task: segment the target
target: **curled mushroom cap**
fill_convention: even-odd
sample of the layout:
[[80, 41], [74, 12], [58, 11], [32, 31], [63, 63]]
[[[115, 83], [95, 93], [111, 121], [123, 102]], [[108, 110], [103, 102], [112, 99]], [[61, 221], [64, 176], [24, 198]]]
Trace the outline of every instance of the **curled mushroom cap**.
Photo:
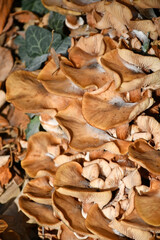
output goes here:
[[63, 63], [61, 63], [61, 68], [64, 74], [69, 78], [77, 85], [83, 89], [95, 88], [99, 88], [106, 84], [107, 82], [113, 80], [103, 68], [102, 66], [95, 62], [95, 63], [89, 65], [89, 66], [78, 69], [72, 67]]
[[[83, 91], [81, 88], [74, 84], [74, 82], [67, 78], [67, 76], [63, 73], [61, 69], [57, 69], [57, 65], [55, 61], [52, 58], [45, 66], [41, 71], [38, 76], [38, 79], [43, 85], [47, 90], [48, 92], [59, 95], [63, 96], [74, 97], [79, 97], [83, 95]], [[68, 61], [66, 62], [72, 66], [72, 64]]]
[[[47, 91], [40, 82], [37, 81], [37, 75], [27, 71], [19, 70], [20, 71], [13, 72], [8, 78], [6, 83], [7, 93], [6, 98], [7, 96], [7, 101], [12, 102], [17, 108], [26, 112], [37, 112], [48, 109], [61, 109], [65, 108], [68, 104], [70, 100], [65, 98], [63, 98], [60, 96], [53, 95], [47, 92]], [[45, 97], [45, 102], [44, 100]]]
[[87, 217], [85, 221], [85, 224], [87, 228], [88, 229], [93, 233], [100, 238], [107, 240], [120, 240], [124, 239], [125, 240], [125, 238], [118, 236], [114, 233], [112, 229], [108, 226], [109, 220], [104, 216], [102, 212], [99, 208], [97, 204], [94, 204], [89, 210]]
[[126, 66], [120, 57], [118, 53], [118, 49], [113, 49], [105, 54], [100, 58], [100, 62], [106, 71], [111, 76], [113, 75], [115, 82], [116, 88], [118, 88], [123, 82], [127, 82], [127, 83], [135, 79], [142, 77], [146, 76], [145, 75], [143, 72], [138, 69], [131, 68], [131, 69]]
[[88, 123], [97, 128], [104, 130], [108, 130], [109, 128], [113, 128], [118, 126], [124, 123], [129, 122], [132, 120], [139, 114], [151, 106], [154, 102], [152, 98], [145, 98], [136, 103], [131, 103], [124, 101], [123, 97], [120, 93], [116, 92], [112, 84], [109, 88], [104, 91], [99, 92], [99, 90], [89, 93], [85, 93], [82, 100], [82, 112], [84, 117]]
[[118, 49], [118, 53], [121, 58], [128, 63], [132, 64], [140, 68], [140, 69], [148, 71], [151, 70], [154, 72], [160, 70], [160, 59], [156, 57], [149, 56], [145, 56], [138, 54], [136, 54], [132, 51], [125, 49]]
[[127, 82], [123, 82], [120, 87], [119, 91], [122, 92], [130, 91], [135, 89], [142, 88], [155, 90], [160, 88], [160, 70], [159, 70], [155, 72], [145, 76], [144, 77], [136, 78], [131, 81]]
[[[50, 184], [51, 178], [47, 176], [43, 176], [45, 177], [41, 177], [34, 179], [32, 179], [25, 187], [23, 191], [23, 193], [27, 196], [32, 200], [38, 202], [36, 203], [49, 204], [51, 205], [52, 201], [51, 200], [51, 195], [53, 188]], [[53, 183], [53, 180], [52, 181]]]
[[20, 208], [29, 218], [33, 218], [38, 224], [43, 226], [56, 228], [57, 227], [62, 223], [53, 215], [53, 210], [51, 206], [49, 205], [40, 204], [30, 200], [29, 198], [25, 196], [21, 196], [19, 199], [19, 204]]
[[137, 140], [129, 146], [128, 151], [129, 155], [129, 159], [130, 159], [149, 171], [150, 172], [159, 175], [160, 173], [160, 152], [155, 150], [155, 149], [148, 144], [145, 140], [141, 139], [140, 139], [138, 140]]
[[[73, 161], [71, 162], [65, 163], [63, 164], [57, 169], [54, 181], [54, 184], [55, 188], [62, 187], [72, 187], [87, 188], [89, 184], [89, 183], [81, 174], [83, 169], [81, 165], [78, 163]], [[74, 182], [73, 180], [74, 178]]]
[[71, 188], [61, 187], [57, 189], [57, 193], [58, 192], [65, 195], [74, 197], [79, 199], [80, 201], [88, 203], [97, 203], [100, 208], [102, 208], [110, 201], [112, 196], [112, 192], [109, 190], [102, 190], [97, 192], [97, 189], [89, 189]]
[[160, 206], [160, 182], [158, 181], [157, 180], [158, 184], [157, 188], [153, 189], [152, 188], [147, 192], [146, 192], [141, 195], [140, 195], [137, 193], [136, 192], [135, 199], [135, 207], [138, 214], [145, 222], [153, 226], [157, 226], [160, 227], [160, 210], [159, 212]]
[[64, 110], [63, 111], [59, 111], [57, 115], [56, 114], [56, 118], [60, 125], [66, 128], [69, 132], [71, 136], [71, 140], [70, 145], [73, 148], [77, 150], [83, 150], [83, 151], [99, 147], [106, 143], [106, 145], [108, 141], [113, 139], [110, 135], [103, 131], [99, 129], [97, 129], [89, 125], [85, 120], [82, 115], [81, 108], [81, 103], [77, 101], [75, 101], [75, 102]]
[[109, 226], [115, 230], [116, 230], [120, 233], [123, 234], [129, 238], [137, 240], [143, 240], [141, 239], [150, 240], [152, 236], [151, 232], [139, 229], [139, 228], [131, 226], [126, 225], [124, 221], [119, 221], [116, 219], [113, 220], [113, 221], [109, 223]]
[[82, 215], [81, 213], [81, 209], [82, 207], [80, 202], [74, 198], [69, 196], [66, 196], [55, 191], [53, 194], [53, 206], [56, 212], [60, 218], [71, 230], [80, 234], [93, 236], [92, 235], [86, 227], [85, 224], [85, 220]]
[[60, 143], [60, 140], [55, 138], [51, 133], [43, 132], [38, 132], [30, 137], [28, 143], [28, 148], [26, 157], [22, 160], [21, 164], [22, 166], [28, 174], [28, 175], [32, 177], [36, 177], [39, 171], [44, 171], [45, 176], [47, 173], [53, 175], [51, 174], [55, 174], [56, 168], [52, 158], [51, 157], [47, 155], [49, 146], [52, 146], [52, 151], [55, 147], [55, 150], [57, 150], [57, 145], [61, 144]]

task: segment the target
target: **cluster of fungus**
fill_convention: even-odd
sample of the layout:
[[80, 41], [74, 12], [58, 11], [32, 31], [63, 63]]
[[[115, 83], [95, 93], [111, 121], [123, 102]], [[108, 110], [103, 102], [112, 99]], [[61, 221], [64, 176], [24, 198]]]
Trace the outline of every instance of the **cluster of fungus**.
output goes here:
[[[7, 80], [7, 100], [13, 103], [20, 110], [37, 114], [45, 131], [36, 133], [29, 138], [27, 153], [22, 162], [22, 166], [31, 179], [24, 188], [23, 193], [19, 200], [20, 209], [30, 218], [34, 219], [40, 226], [44, 227], [48, 238], [55, 239], [89, 239], [129, 239], [142, 240], [157, 239], [160, 233], [160, 124], [153, 115], [158, 112], [158, 101], [160, 85], [160, 60], [152, 49], [147, 55], [141, 52], [142, 43], [139, 38], [138, 32], [150, 33], [150, 39], [157, 40], [160, 34], [157, 29], [158, 19], [155, 17], [155, 24], [150, 20], [134, 19], [136, 8], [128, 1], [113, 2], [101, 1], [93, 1], [89, 4], [85, 4], [84, 1], [49, 1], [42, 0], [43, 4], [51, 10], [58, 11], [64, 14], [80, 15], [86, 12], [88, 26], [94, 28], [98, 31], [90, 34], [72, 39], [72, 44], [68, 52], [68, 58], [57, 54], [53, 51], [50, 58], [42, 70], [38, 72], [30, 72], [22, 70], [13, 72]], [[143, 8], [160, 8], [160, 1], [144, 1], [136, 0], [137, 11]], [[140, 44], [140, 48], [136, 49], [133, 45], [135, 42]], [[67, 16], [68, 21], [73, 20], [75, 16]], [[150, 7], [150, 2], [155, 5]]]

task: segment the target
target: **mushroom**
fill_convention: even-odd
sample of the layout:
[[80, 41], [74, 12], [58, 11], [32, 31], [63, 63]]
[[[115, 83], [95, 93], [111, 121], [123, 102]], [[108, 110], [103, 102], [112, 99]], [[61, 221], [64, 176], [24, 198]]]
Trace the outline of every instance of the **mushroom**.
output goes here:
[[92, 163], [94, 164], [91, 164], [87, 166], [83, 167], [82, 173], [83, 174], [81, 175], [90, 181], [94, 180], [94, 179], [98, 178], [99, 174], [99, 167], [97, 163]]
[[[75, 100], [74, 104], [72, 104], [64, 110], [63, 111], [59, 111], [57, 115], [56, 116], [57, 121], [59, 122], [60, 126], [63, 126], [70, 132], [71, 136], [71, 141], [69, 145], [76, 150], [84, 151], [97, 148], [105, 144], [109, 144], [108, 145], [107, 151], [109, 149], [111, 145], [115, 145], [113, 147], [115, 146], [116, 150], [118, 150], [114, 143], [108, 141], [113, 139], [110, 135], [103, 131], [99, 129], [93, 127], [88, 124], [85, 120], [82, 115], [81, 108], [81, 103]], [[102, 147], [105, 149], [105, 146]]]
[[153, 70], [151, 71], [155, 72], [159, 70], [160, 70], [160, 59], [156, 57], [149, 56], [145, 56], [138, 54], [135, 53], [127, 49], [118, 49], [118, 53], [121, 59], [123, 59], [125, 64], [125, 62], [136, 66], [143, 70], [143, 69], [147, 71]]
[[155, 143], [155, 147], [156, 149], [160, 149], [160, 143], [159, 139], [160, 133], [160, 125], [158, 121], [152, 117], [148, 116], [139, 116], [136, 121], [139, 128], [143, 131], [149, 132], [153, 136], [153, 140]]
[[124, 177], [122, 181], [124, 182], [125, 186], [129, 189], [133, 188], [135, 186], [140, 186], [141, 184], [141, 178], [140, 174], [136, 168], [134, 171], [133, 171], [125, 177]]
[[45, 176], [44, 177], [40, 177], [35, 179], [30, 180], [24, 188], [23, 193], [24, 194], [32, 200], [38, 202], [36, 203], [40, 203], [50, 205], [52, 204], [51, 195], [53, 188], [50, 184], [50, 181], [52, 184], [53, 180], [51, 177]]
[[148, 231], [142, 230], [136, 227], [126, 225], [124, 222], [125, 221], [119, 221], [116, 219], [113, 220], [113, 221], [109, 223], [109, 227], [110, 227], [122, 234], [123, 234], [129, 238], [136, 240], [143, 240], [141, 239], [150, 240], [152, 236], [152, 234]]
[[[65, 163], [58, 167], [54, 180], [54, 186], [56, 189], [60, 187], [69, 187], [74, 188], [72, 187], [81, 188], [88, 188], [89, 184], [89, 182], [81, 175], [83, 170], [82, 166], [78, 163], [73, 161], [71, 162]], [[73, 180], [74, 178], [74, 182]]]
[[99, 208], [97, 204], [94, 204], [89, 210], [87, 217], [85, 221], [85, 224], [88, 230], [90, 230], [90, 231], [101, 239], [110, 240], [124, 240], [126, 239], [119, 236], [117, 236], [114, 232], [109, 226], [109, 220], [104, 216], [102, 212]]
[[138, 193], [136, 193], [135, 198], [135, 208], [138, 214], [146, 223], [151, 225], [154, 226], [160, 227], [160, 210], [159, 212], [160, 206], [160, 181], [157, 180], [156, 183], [157, 186], [156, 187], [151, 185], [150, 191], [143, 193], [142, 192], [140, 196]]
[[56, 212], [61, 220], [62, 220], [62, 222], [74, 232], [79, 233], [77, 234], [87, 235], [92, 237], [92, 233], [86, 228], [85, 224], [85, 220], [82, 215], [81, 213], [81, 209], [82, 207], [81, 203], [74, 198], [69, 196], [66, 196], [55, 191], [52, 198], [53, 200], [53, 207]]
[[[43, 85], [47, 91], [53, 94], [63, 96], [75, 98], [73, 97], [80, 97], [82, 96], [84, 92], [83, 89], [78, 86], [72, 81], [68, 78], [67, 78], [66, 74], [63, 73], [62, 68], [58, 69], [57, 70], [57, 65], [55, 61], [52, 58], [45, 66], [41, 71], [38, 76], [38, 79]], [[64, 62], [67, 62], [68, 65], [66, 66], [74, 66], [69, 61], [65, 59]]]
[[71, 79], [76, 85], [83, 89], [95, 89], [99, 88], [103, 86], [110, 81], [113, 80], [109, 75], [103, 68], [102, 66], [95, 62], [96, 63], [91, 64], [88, 66], [81, 68], [74, 68], [68, 65], [61, 62], [61, 68], [63, 72], [67, 78]]
[[61, 225], [61, 221], [54, 216], [52, 207], [53, 206], [49, 205], [40, 204], [30, 200], [29, 198], [25, 196], [21, 196], [19, 199], [19, 206], [22, 211], [30, 218], [34, 219], [39, 225], [48, 227], [52, 228], [56, 228], [60, 226]]
[[121, 93], [128, 91], [139, 88], [150, 89], [155, 90], [159, 88], [160, 88], [160, 70], [159, 70], [147, 75], [139, 78], [136, 78], [129, 82], [123, 82], [120, 87], [120, 92], [123, 92]]
[[95, 189], [89, 188], [91, 189], [83, 188], [73, 188], [70, 186], [66, 187], [61, 187], [56, 190], [59, 193], [76, 198], [80, 199], [78, 200], [80, 201], [88, 203], [97, 203], [98, 205], [101, 209], [111, 200], [112, 194], [111, 190], [105, 189], [106, 190], [101, 190], [97, 191], [97, 189]]
[[[21, 110], [27, 112], [36, 112], [43, 111], [49, 109], [64, 109], [69, 104], [70, 100], [70, 98], [64, 98], [60, 96], [53, 95], [47, 92], [47, 91], [40, 82], [37, 81], [37, 75], [31, 72], [20, 70], [19, 71], [13, 72], [8, 78], [6, 84], [7, 92], [6, 97], [8, 102], [13, 102], [16, 107]], [[45, 97], [45, 102], [44, 100]]]
[[84, 117], [89, 124], [95, 127], [103, 130], [107, 130], [111, 128], [116, 127], [122, 124], [129, 122], [135, 118], [135, 117], [148, 108], [152, 105], [154, 101], [153, 98], [144, 98], [138, 102], [136, 103], [126, 102], [121, 94], [115, 91], [114, 85], [113, 84], [105, 90], [101, 91], [99, 90], [89, 93], [85, 93], [82, 100], [82, 112]]
[[141, 166], [146, 169], [150, 172], [154, 174], [159, 175], [160, 173], [160, 152], [155, 150], [155, 149], [148, 144], [145, 140], [141, 139], [140, 139], [138, 140], [137, 140], [129, 146], [128, 151], [129, 155], [129, 159], [137, 163]]
[[47, 154], [48, 152], [48, 146], [52, 146], [52, 152], [54, 147], [55, 151], [56, 150], [61, 141], [54, 136], [50, 133], [44, 132], [38, 132], [29, 138], [28, 145], [27, 153], [25, 158], [22, 160], [21, 164], [30, 177], [35, 177], [39, 175], [43, 176], [47, 174], [51, 175], [53, 174], [54, 176], [56, 169], [53, 159], [55, 156]]
[[102, 56], [99, 60], [103, 67], [108, 73], [111, 76], [113, 76], [115, 83], [116, 88], [120, 87], [121, 84], [126, 82], [129, 84], [128, 82], [133, 81], [133, 79], [138, 79], [143, 77], [146, 75], [139, 69], [138, 69], [131, 67], [129, 69], [128, 65], [124, 64], [124, 63], [120, 57], [119, 53], [119, 49], [113, 49]]

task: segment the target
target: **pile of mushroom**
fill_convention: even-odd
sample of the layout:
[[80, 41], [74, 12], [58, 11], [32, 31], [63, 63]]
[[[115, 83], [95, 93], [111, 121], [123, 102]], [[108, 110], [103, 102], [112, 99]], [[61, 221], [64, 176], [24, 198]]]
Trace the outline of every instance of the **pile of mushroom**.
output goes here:
[[[92, 27], [103, 31], [86, 37], [72, 38], [72, 44], [68, 52], [68, 58], [54, 53], [40, 72], [30, 72], [22, 70], [13, 72], [7, 79], [7, 100], [13, 103], [15, 107], [25, 112], [35, 113], [40, 116], [41, 125], [47, 132], [39, 132], [29, 138], [27, 153], [22, 162], [22, 166], [31, 179], [24, 188], [23, 194], [19, 199], [20, 209], [30, 218], [34, 219], [40, 226], [44, 227], [46, 232], [55, 239], [127, 239], [144, 240], [155, 239], [160, 233], [160, 125], [154, 116], [158, 115], [158, 91], [160, 87], [160, 59], [154, 54], [143, 54], [141, 50], [133, 51], [133, 39], [140, 42], [140, 49], [142, 44], [137, 35], [133, 38], [132, 30], [136, 29], [136, 35], [146, 27], [145, 33], [150, 31], [150, 38], [156, 40], [160, 36], [156, 26], [151, 20], [132, 20], [133, 13], [127, 5], [131, 1], [119, 1], [128, 3], [126, 5], [118, 2], [93, 1], [88, 6], [79, 3], [79, 8], [74, 2], [66, 1], [41, 1], [46, 5], [55, 2], [53, 6], [47, 7], [51, 10], [78, 15], [82, 12], [86, 12], [88, 24]], [[144, 1], [135, 1], [139, 10]], [[153, 1], [154, 7], [160, 8], [159, 1]], [[127, 39], [130, 33], [132, 35], [130, 43], [122, 37]], [[113, 31], [118, 38], [112, 38]], [[117, 11], [116, 20], [112, 15]], [[119, 16], [118, 10], [125, 15]], [[147, 6], [150, 1], [145, 1]]]

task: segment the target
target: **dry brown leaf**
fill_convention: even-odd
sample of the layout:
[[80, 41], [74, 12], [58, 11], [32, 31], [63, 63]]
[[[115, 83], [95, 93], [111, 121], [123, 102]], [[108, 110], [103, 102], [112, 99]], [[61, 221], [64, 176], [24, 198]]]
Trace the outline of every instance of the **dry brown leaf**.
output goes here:
[[10, 72], [13, 66], [13, 60], [12, 55], [10, 50], [6, 48], [0, 47], [0, 67], [1, 65], [0, 70], [0, 82], [3, 82], [8, 76], [8, 75]]
[[0, 20], [1, 18], [0, 25], [0, 34], [1, 34], [5, 25], [7, 17], [10, 12], [12, 6], [13, 0], [0, 0]]

